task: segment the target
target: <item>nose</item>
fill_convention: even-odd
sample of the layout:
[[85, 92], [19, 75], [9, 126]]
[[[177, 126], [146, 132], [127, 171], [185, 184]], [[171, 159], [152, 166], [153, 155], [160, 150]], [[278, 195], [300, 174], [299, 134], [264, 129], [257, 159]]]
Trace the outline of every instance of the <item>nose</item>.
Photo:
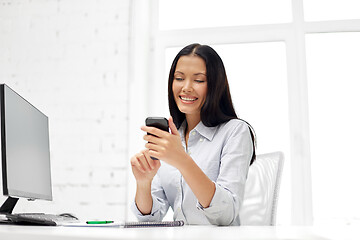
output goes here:
[[188, 79], [186, 79], [185, 78], [184, 83], [182, 90], [184, 92], [191, 92], [193, 89], [192, 85], [192, 81]]

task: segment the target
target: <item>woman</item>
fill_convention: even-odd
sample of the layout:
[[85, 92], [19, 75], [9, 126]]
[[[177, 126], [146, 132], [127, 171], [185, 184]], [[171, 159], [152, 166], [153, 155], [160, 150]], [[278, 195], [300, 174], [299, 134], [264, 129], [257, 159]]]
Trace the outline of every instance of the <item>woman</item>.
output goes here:
[[[239, 210], [242, 202], [247, 174], [249, 166], [255, 158], [254, 138], [250, 127], [245, 121], [238, 119], [233, 107], [225, 70], [222, 60], [216, 52], [209, 46], [197, 44], [191, 44], [180, 51], [175, 58], [170, 70], [168, 86], [168, 94], [170, 114], [169, 125], [171, 133], [160, 130], [156, 128], [143, 126], [142, 130], [147, 133], [144, 137], [146, 149], [131, 158], [131, 164], [137, 187], [135, 199], [132, 209], [140, 221], [162, 221], [170, 205], [174, 212], [174, 220], [183, 220], [188, 224], [240, 225]], [[151, 156], [161, 160], [151, 160]]]

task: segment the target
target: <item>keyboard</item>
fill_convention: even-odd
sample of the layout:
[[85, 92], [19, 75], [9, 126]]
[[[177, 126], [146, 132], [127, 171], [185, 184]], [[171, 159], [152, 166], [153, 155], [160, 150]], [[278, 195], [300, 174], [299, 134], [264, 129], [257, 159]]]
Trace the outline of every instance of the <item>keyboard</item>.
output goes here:
[[20, 213], [16, 214], [9, 214], [5, 216], [12, 222], [17, 224], [30, 225], [56, 226], [61, 225], [68, 223], [76, 223], [80, 221], [77, 218], [52, 214], [36, 213]]

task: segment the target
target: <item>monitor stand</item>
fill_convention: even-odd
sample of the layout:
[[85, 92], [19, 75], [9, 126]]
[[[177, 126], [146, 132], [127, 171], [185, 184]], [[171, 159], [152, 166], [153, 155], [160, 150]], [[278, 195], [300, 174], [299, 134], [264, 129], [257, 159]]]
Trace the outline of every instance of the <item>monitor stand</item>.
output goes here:
[[14, 198], [9, 196], [7, 199], [0, 208], [0, 214], [11, 214], [16, 204], [19, 199], [20, 198]]

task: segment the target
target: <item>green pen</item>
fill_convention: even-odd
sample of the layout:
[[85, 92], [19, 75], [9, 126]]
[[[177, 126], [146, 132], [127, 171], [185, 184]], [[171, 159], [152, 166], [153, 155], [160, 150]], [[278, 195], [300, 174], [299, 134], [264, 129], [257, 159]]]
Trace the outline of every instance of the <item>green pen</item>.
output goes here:
[[114, 223], [114, 221], [88, 221], [85, 223], [90, 224], [101, 224]]

